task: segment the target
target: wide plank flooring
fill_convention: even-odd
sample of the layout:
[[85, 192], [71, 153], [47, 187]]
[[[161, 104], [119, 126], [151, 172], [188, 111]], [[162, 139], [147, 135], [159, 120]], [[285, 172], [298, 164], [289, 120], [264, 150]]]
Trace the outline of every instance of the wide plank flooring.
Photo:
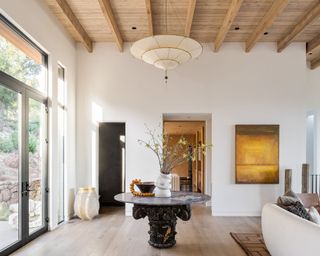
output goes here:
[[148, 231], [149, 227], [147, 219], [139, 220], [135, 220], [131, 217], [124, 217], [124, 208], [118, 208], [112, 207], [103, 209], [103, 213], [97, 218], [91, 221], [82, 221], [78, 219], [74, 219], [55, 230], [47, 233], [33, 241], [24, 247], [12, 254], [18, 256], [125, 256], [171, 256], [175, 255], [188, 256], [245, 256], [245, 254], [239, 246], [229, 235], [230, 232], [251, 232], [256, 233], [261, 231], [260, 224], [260, 218], [256, 217], [212, 217], [210, 213], [210, 208], [199, 205], [192, 207], [192, 219], [186, 222], [179, 220], [177, 224], [176, 246], [168, 249], [157, 249], [153, 248], [147, 243], [148, 239]]

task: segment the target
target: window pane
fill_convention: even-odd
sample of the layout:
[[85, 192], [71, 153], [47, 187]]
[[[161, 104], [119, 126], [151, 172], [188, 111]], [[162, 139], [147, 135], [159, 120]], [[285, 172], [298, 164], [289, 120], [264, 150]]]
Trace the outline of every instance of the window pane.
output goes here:
[[30, 191], [29, 196], [29, 233], [33, 233], [44, 225], [43, 220], [44, 184], [45, 162], [44, 150], [45, 134], [45, 108], [44, 104], [35, 100], [30, 98], [29, 101], [29, 118], [28, 129], [29, 133], [28, 140], [29, 162], [29, 183], [28, 183]]
[[20, 126], [19, 116], [20, 96], [19, 94], [5, 87], [0, 84], [0, 251], [11, 244], [19, 240], [19, 218], [20, 212], [19, 195], [20, 193], [19, 188], [21, 187], [19, 182], [20, 168], [20, 156], [19, 152], [20, 140], [19, 136]]
[[63, 67], [59, 65], [58, 70], [58, 163], [59, 165], [57, 173], [58, 185], [57, 195], [58, 201], [58, 223], [64, 222], [64, 187], [65, 155], [65, 119], [66, 115], [65, 110], [66, 112], [65, 103], [65, 81], [64, 76], [65, 72]]
[[1, 19], [0, 22], [0, 70], [8, 74], [30, 86], [46, 94], [46, 69], [44, 63], [44, 56], [36, 49], [19, 35], [5, 24]]
[[58, 68], [58, 101], [59, 105], [64, 106], [65, 104], [65, 73], [64, 68], [59, 65]]
[[58, 204], [58, 209], [57, 215], [58, 213], [58, 223], [60, 223], [65, 220], [64, 219], [64, 160], [65, 156], [64, 155], [65, 151], [64, 146], [65, 148], [64, 133], [64, 118], [65, 112], [63, 108], [59, 106], [58, 111], [58, 169], [56, 174], [58, 182], [57, 194]]

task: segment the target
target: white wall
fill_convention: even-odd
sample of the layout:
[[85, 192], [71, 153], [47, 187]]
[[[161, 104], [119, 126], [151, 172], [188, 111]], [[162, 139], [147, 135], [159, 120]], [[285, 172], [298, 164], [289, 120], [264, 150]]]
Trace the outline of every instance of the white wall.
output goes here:
[[[277, 196], [283, 192], [283, 170], [291, 167], [294, 171], [294, 189], [300, 191], [300, 173], [301, 165], [305, 160], [305, 140], [306, 90], [307, 70], [305, 62], [305, 45], [298, 43], [293, 44], [280, 54], [276, 52], [276, 45], [267, 43], [258, 44], [250, 53], [245, 53], [242, 44], [225, 44], [219, 53], [215, 54], [208, 46], [204, 46], [204, 53], [196, 60], [186, 64], [169, 73], [169, 82], [165, 85], [163, 72], [132, 57], [129, 52], [129, 45], [126, 45], [124, 53], [118, 53], [115, 44], [101, 43], [95, 45], [93, 53], [89, 55], [82, 46], [78, 45], [77, 133], [77, 170], [79, 186], [97, 184], [96, 177], [92, 182], [92, 175], [96, 176], [97, 166], [92, 166], [92, 152], [96, 152], [96, 146], [92, 147], [92, 141], [96, 140], [97, 127], [92, 121], [92, 104], [94, 104], [94, 119], [100, 121], [125, 121], [127, 125], [127, 185], [134, 178], [141, 178], [145, 180], [155, 179], [159, 171], [155, 157], [137, 143], [137, 139], [145, 137], [144, 122], [153, 127], [159, 123], [163, 113], [212, 113], [212, 140], [214, 146], [212, 150], [212, 206], [214, 215], [259, 215], [262, 205], [266, 202], [274, 202]], [[234, 124], [280, 124], [280, 185], [236, 185], [234, 181]]]
[[[57, 196], [54, 196], [56, 192], [58, 181], [56, 177], [56, 171], [58, 167], [57, 142], [56, 138], [57, 136], [57, 77], [58, 61], [66, 67], [66, 72], [67, 92], [68, 96], [67, 101], [68, 114], [67, 118], [68, 122], [67, 127], [67, 152], [66, 175], [66, 191], [68, 192], [76, 187], [75, 174], [75, 98], [76, 76], [76, 53], [75, 44], [72, 39], [68, 36], [64, 29], [53, 15], [43, 0], [0, 0], [0, 11], [32, 39], [49, 55], [49, 96], [51, 101], [49, 114], [50, 120], [49, 155], [49, 172], [50, 200], [49, 204], [50, 228], [56, 227], [57, 223]], [[72, 204], [67, 193], [66, 200], [66, 211], [65, 213], [67, 217], [73, 215]]]

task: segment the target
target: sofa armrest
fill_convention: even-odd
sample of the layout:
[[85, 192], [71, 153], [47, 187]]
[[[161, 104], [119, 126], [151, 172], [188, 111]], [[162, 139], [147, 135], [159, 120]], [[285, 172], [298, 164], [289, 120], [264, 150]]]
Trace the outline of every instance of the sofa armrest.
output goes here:
[[262, 214], [262, 231], [265, 243], [269, 251], [272, 256], [285, 256], [318, 255], [319, 253], [320, 230], [320, 226], [299, 217], [285, 210], [274, 204], [267, 204], [263, 207]]

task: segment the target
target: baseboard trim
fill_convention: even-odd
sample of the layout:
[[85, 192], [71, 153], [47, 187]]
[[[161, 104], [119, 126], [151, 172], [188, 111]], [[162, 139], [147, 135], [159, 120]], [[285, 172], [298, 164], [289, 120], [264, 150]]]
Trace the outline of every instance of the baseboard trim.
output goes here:
[[132, 210], [130, 211], [125, 211], [125, 216], [130, 217], [132, 217]]
[[212, 210], [212, 216], [229, 217], [244, 217], [248, 216], [253, 217], [259, 217], [261, 216], [261, 212], [260, 211], [254, 212], [224, 212], [216, 211]]
[[133, 206], [132, 204], [126, 203], [125, 206], [125, 216], [132, 216], [132, 212]]
[[77, 216], [73, 213], [67, 216], [66, 217], [65, 221], [68, 221], [74, 218], [75, 217]]

